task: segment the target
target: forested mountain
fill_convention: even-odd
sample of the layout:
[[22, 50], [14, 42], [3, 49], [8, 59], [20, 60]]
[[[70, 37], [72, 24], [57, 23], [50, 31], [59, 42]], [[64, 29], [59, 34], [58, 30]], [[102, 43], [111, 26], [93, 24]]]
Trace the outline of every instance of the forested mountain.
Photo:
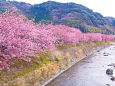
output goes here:
[[45, 2], [41, 4], [37, 4], [33, 5], [26, 3], [22, 2], [12, 1], [1, 0], [0, 3], [0, 10], [1, 14], [4, 10], [6, 8], [16, 7], [19, 10], [18, 13], [26, 15], [29, 18], [27, 19], [31, 19], [35, 18], [35, 22], [41, 23], [50, 24], [50, 23], [55, 25], [60, 24], [62, 24], [79, 29], [83, 32], [97, 32], [105, 34], [114, 34], [115, 32], [115, 19], [111, 17], [103, 17], [100, 13], [94, 12], [90, 9], [82, 5], [73, 3], [61, 3], [53, 1], [51, 1]]

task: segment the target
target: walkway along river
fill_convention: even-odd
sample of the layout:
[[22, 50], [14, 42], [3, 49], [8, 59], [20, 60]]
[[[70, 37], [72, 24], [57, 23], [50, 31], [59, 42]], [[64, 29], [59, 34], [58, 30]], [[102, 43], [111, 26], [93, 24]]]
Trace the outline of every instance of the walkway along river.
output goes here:
[[[90, 56], [84, 59], [77, 63], [72, 67], [63, 73], [58, 77], [46, 86], [115, 86], [115, 81], [112, 81], [110, 78], [112, 77], [106, 74], [106, 69], [110, 68], [114, 69], [114, 67], [110, 65], [113, 64], [115, 64], [115, 45], [113, 45], [111, 46], [106, 48], [99, 51], [98, 51]], [[115, 76], [115, 70], [113, 70], [113, 76]]]

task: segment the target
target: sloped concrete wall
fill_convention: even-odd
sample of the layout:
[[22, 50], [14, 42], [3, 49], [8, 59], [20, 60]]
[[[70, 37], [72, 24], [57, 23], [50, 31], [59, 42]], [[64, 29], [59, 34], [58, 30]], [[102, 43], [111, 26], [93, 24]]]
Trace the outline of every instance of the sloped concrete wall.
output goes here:
[[51, 57], [52, 58], [56, 57], [60, 59], [60, 61], [59, 62], [55, 61], [48, 64], [38, 69], [23, 76], [19, 77], [12, 81], [9, 81], [8, 83], [1, 85], [4, 86], [42, 86], [47, 85], [47, 84], [58, 76], [69, 68], [82, 59], [88, 56], [89, 55], [90, 55], [96, 51], [110, 45], [110, 43], [105, 43], [101, 45], [97, 45], [96, 43], [91, 43], [93, 44], [81, 45], [83, 46], [72, 47], [67, 49], [63, 49], [61, 50], [57, 49], [53, 51], [49, 52], [49, 53]]

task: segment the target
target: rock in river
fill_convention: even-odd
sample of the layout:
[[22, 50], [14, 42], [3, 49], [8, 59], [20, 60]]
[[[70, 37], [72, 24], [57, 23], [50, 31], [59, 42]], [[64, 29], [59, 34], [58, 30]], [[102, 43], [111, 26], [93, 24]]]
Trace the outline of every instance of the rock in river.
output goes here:
[[113, 75], [110, 79], [113, 81], [115, 81], [115, 77]]
[[113, 70], [109, 68], [106, 70], [106, 74], [111, 75], [113, 74]]

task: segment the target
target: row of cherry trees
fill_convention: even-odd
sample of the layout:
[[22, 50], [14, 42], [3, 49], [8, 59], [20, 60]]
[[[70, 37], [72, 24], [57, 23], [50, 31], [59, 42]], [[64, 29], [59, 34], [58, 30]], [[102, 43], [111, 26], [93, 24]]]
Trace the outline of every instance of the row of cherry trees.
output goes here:
[[12, 65], [13, 64], [11, 60], [14, 59], [23, 60], [28, 62], [32, 61], [31, 60], [30, 56], [35, 56], [35, 52], [39, 53], [44, 52], [49, 49], [53, 49], [56, 47], [54, 46], [69, 45], [74, 45], [78, 43], [93, 41], [98, 41], [111, 40], [115, 38], [115, 36], [111, 35], [106, 35], [98, 33], [89, 33], [85, 34], [80, 31], [77, 29], [62, 25], [54, 25], [56, 26], [50, 25], [36, 24], [31, 20], [27, 20], [25, 16], [16, 14], [15, 11], [7, 11], [2, 14], [0, 14], [0, 71], [4, 69], [9, 69], [10, 65]]

